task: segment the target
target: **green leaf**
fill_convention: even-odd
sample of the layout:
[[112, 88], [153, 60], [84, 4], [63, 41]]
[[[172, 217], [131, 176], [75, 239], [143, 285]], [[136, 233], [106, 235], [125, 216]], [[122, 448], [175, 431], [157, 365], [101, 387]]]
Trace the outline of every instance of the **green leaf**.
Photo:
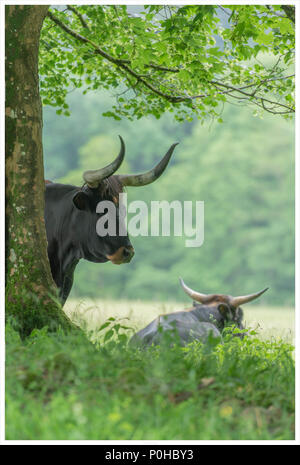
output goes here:
[[113, 337], [114, 333], [113, 329], [111, 329], [107, 331], [104, 337], [104, 343], [105, 343]]

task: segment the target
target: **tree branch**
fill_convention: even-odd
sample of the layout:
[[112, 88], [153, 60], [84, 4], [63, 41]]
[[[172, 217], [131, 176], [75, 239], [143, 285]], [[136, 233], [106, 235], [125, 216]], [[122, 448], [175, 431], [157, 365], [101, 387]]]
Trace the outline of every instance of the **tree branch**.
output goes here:
[[111, 62], [115, 64], [119, 64], [125, 61], [113, 57], [100, 48], [99, 46], [89, 39], [72, 30], [55, 16], [53, 15], [51, 11], [48, 11], [48, 17], [62, 29], [74, 38], [82, 42], [90, 44], [94, 49], [95, 52], [100, 55], [104, 58]]
[[67, 9], [73, 12], [79, 19], [83, 27], [87, 29], [88, 31], [89, 29], [89, 28], [86, 22], [83, 17], [75, 8], [70, 5], [67, 5]]
[[240, 88], [236, 88], [230, 85], [215, 81], [209, 81], [213, 84], [217, 86], [224, 87], [228, 89], [231, 89], [231, 91], [239, 93], [246, 96], [247, 98], [251, 99], [255, 99], [260, 101], [264, 100], [263, 101], [271, 104], [272, 105], [276, 105], [277, 107], [281, 107], [285, 108], [291, 113], [295, 111], [295, 108], [286, 105], [278, 102], [275, 102], [260, 96], [255, 96], [252, 92], [252, 94], [246, 92]]
[[288, 18], [289, 19], [295, 24], [295, 7], [290, 5], [280, 5], [281, 9], [285, 12], [285, 14]]
[[148, 76], [141, 75], [128, 66], [130, 63], [130, 61], [116, 58], [109, 54], [99, 47], [96, 43], [74, 31], [67, 26], [49, 11], [47, 16], [58, 25], [62, 29], [77, 40], [86, 43], [90, 44], [94, 49], [95, 53], [100, 55], [107, 60], [112, 63], [122, 68], [135, 78], [146, 87], [153, 92], [158, 95], [173, 103], [185, 100], [180, 97], [170, 95], [163, 92], [158, 89], [144, 79], [144, 78]]
[[[91, 45], [94, 50], [94, 52], [123, 70], [136, 79], [136, 85], [141, 84], [157, 95], [172, 103], [191, 102], [191, 100], [202, 99], [208, 96], [208, 94], [201, 94], [192, 96], [172, 95], [161, 90], [150, 83], [147, 79], [151, 79], [151, 75], [140, 74], [130, 67], [130, 60], [127, 60], [116, 58], [106, 52], [95, 43], [71, 29], [61, 21], [50, 11], [48, 13], [49, 18], [63, 30], [77, 40]], [[237, 93], [246, 96], [248, 100], [257, 100], [257, 102], [262, 102], [284, 108], [290, 113], [295, 111], [294, 108], [278, 102], [275, 102], [260, 96], [255, 96], [255, 92], [251, 93], [245, 92], [244, 89], [262, 84], [269, 81], [283, 79], [294, 76], [290, 76], [266, 79], [257, 84], [256, 82], [239, 88], [217, 81], [207, 81], [207, 83], [211, 84], [217, 88], [222, 87], [228, 89], [225, 91], [219, 91], [218, 95], [228, 94], [232, 96], [232, 94]], [[152, 64], [146, 66], [152, 68], [162, 71], [176, 73], [181, 70], [178, 68], [170, 68]]]

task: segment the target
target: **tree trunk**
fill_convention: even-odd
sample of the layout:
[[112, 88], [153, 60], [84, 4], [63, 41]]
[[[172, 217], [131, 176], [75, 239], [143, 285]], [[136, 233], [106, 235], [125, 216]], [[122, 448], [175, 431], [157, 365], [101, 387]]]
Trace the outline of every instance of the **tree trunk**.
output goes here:
[[6, 168], [6, 315], [18, 328], [22, 336], [26, 336], [35, 328], [40, 328], [46, 325], [51, 331], [61, 326], [65, 328], [72, 327], [56, 298], [57, 292], [51, 274], [47, 253], [47, 244], [44, 221], [44, 182], [42, 140], [42, 111], [39, 91], [38, 58], [40, 31], [49, 6], [38, 6], [12, 5], [6, 7]]

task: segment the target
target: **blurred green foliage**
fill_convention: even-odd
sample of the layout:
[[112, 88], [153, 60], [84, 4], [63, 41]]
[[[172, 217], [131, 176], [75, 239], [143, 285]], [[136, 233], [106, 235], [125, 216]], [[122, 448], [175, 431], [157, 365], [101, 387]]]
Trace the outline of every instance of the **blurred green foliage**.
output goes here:
[[100, 116], [111, 106], [111, 97], [104, 93], [88, 93], [84, 97], [77, 90], [69, 95], [71, 117], [65, 118], [57, 116], [54, 109], [46, 107], [44, 111], [44, 150], [46, 179], [81, 185], [84, 170], [103, 166], [119, 152], [118, 133], [124, 137], [127, 151], [123, 171], [138, 172], [151, 168], [163, 155], [173, 142], [180, 141], [169, 167], [160, 179], [151, 185], [140, 188], [128, 188], [128, 200], [145, 200], [150, 205], [150, 200], [203, 200], [205, 204], [205, 241], [201, 248], [185, 248], [185, 237], [139, 237], [131, 238], [137, 253], [130, 265], [95, 264], [81, 261], [75, 272], [75, 280], [71, 296], [76, 297], [175, 300], [183, 300], [184, 296], [178, 284], [178, 277], [182, 276], [188, 285], [204, 293], [217, 292], [237, 295], [255, 292], [266, 286], [271, 288], [261, 301], [265, 304], [292, 305], [294, 300], [294, 128], [292, 123], [266, 113], [264, 119], [255, 118], [246, 107], [228, 106], [223, 113], [223, 123], [175, 122], [168, 113], [158, 121], [151, 115], [135, 122], [126, 120], [116, 121]]

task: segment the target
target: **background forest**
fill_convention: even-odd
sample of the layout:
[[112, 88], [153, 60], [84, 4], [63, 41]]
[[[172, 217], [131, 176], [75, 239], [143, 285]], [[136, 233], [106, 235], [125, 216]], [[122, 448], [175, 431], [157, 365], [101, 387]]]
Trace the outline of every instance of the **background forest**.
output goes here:
[[294, 123], [265, 113], [263, 118], [255, 117], [249, 108], [230, 105], [223, 110], [222, 123], [210, 120], [203, 124], [197, 121], [177, 123], [169, 113], [158, 119], [148, 116], [138, 121], [116, 120], [101, 116], [112, 106], [112, 97], [107, 93], [94, 92], [83, 95], [79, 89], [68, 95], [71, 117], [57, 116], [55, 109], [45, 106], [44, 111], [44, 144], [45, 178], [53, 181], [82, 185], [82, 171], [103, 166], [114, 158], [119, 149], [118, 134], [122, 135], [126, 144], [126, 158], [121, 171], [134, 173], [151, 168], [174, 141], [180, 143], [166, 172], [157, 183], [141, 188], [128, 188], [128, 201], [142, 199], [150, 205], [150, 200], [203, 200], [205, 204], [205, 240], [201, 248], [185, 248], [185, 238], [171, 237], [139, 237], [131, 238], [137, 252], [130, 265], [116, 266], [109, 263], [102, 265], [81, 261], [77, 267], [71, 297], [112, 298], [156, 300], [183, 300], [177, 277], [182, 276], [189, 285], [205, 293], [220, 292], [236, 295], [254, 292], [266, 286], [271, 288], [264, 298], [264, 304], [279, 305], [293, 305], [294, 299]]

